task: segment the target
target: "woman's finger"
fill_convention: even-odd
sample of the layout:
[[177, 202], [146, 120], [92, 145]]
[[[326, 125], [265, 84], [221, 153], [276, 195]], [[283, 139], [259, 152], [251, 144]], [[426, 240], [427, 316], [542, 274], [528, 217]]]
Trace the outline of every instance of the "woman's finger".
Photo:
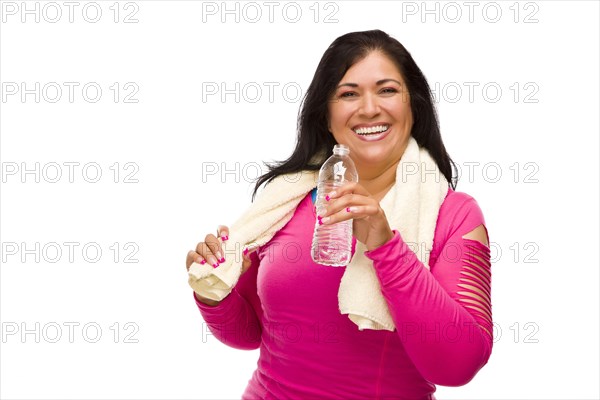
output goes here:
[[223, 225], [219, 225], [217, 229], [217, 236], [223, 241], [229, 240], [228, 239], [229, 233], [229, 229], [227, 226]]
[[218, 263], [224, 262], [224, 253], [222, 249], [221, 244], [214, 234], [208, 234], [205, 238], [205, 242], [212, 252], [217, 259]]
[[205, 264], [206, 260], [200, 255], [195, 251], [191, 250], [187, 253], [186, 260], [186, 268], [189, 272], [189, 269], [194, 262], [201, 264]]
[[368, 197], [372, 195], [359, 183], [357, 182], [348, 182], [326, 194], [325, 200], [338, 198], [345, 195], [349, 193], [354, 193]]
[[318, 217], [324, 218], [335, 214], [342, 210], [345, 210], [350, 207], [354, 207], [374, 205], [378, 205], [378, 201], [368, 196], [367, 196], [353, 192], [345, 192], [347, 193], [337, 194], [335, 198], [331, 198], [322, 204], [317, 211], [318, 213]]
[[203, 257], [210, 264], [214, 267], [218, 267], [219, 263], [224, 261], [222, 252], [220, 246], [220, 244], [215, 235], [211, 234], [207, 234], [205, 238], [205, 242], [201, 242], [197, 244], [196, 252]]
[[322, 217], [318, 215], [319, 224], [329, 224], [327, 225], [333, 224], [351, 219], [358, 219], [365, 218], [376, 215], [378, 213], [379, 207], [375, 205], [369, 204], [364, 205], [356, 206], [355, 205], [342, 208], [342, 210], [332, 213], [328, 212], [326, 216]]

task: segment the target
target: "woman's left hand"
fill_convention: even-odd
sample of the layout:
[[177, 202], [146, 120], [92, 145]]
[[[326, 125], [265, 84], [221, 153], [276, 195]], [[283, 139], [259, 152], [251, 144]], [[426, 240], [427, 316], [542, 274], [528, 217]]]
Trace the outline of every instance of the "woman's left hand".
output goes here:
[[338, 188], [333, 192], [329, 193], [330, 199], [324, 202], [327, 210], [319, 215], [323, 224], [332, 224], [351, 219], [354, 219], [353, 226], [353, 236], [359, 241], [366, 245], [368, 250], [372, 250], [383, 245], [393, 238], [394, 235], [390, 227], [386, 216], [378, 201], [359, 183], [351, 182], [345, 184]]

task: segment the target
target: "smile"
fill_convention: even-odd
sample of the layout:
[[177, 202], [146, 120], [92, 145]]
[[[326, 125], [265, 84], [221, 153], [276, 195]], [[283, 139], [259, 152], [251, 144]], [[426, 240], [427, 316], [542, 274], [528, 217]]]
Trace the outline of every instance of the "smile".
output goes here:
[[361, 127], [352, 129], [355, 134], [363, 141], [374, 141], [383, 139], [389, 132], [390, 125], [382, 124], [383, 125], [378, 125], [367, 127]]

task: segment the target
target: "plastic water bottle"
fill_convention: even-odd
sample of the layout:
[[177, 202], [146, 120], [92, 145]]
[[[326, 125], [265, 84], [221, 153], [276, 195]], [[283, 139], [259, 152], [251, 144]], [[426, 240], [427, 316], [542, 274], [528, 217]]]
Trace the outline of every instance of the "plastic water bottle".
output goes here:
[[[352, 245], [352, 219], [327, 225], [320, 225], [316, 219], [311, 250], [311, 256], [314, 262], [329, 266], [345, 266], [350, 262]], [[349, 155], [349, 147], [338, 143], [333, 150], [333, 154], [322, 166], [319, 173], [316, 204], [317, 216], [324, 210], [325, 196], [332, 191], [348, 182], [358, 182], [358, 175], [354, 164]]]

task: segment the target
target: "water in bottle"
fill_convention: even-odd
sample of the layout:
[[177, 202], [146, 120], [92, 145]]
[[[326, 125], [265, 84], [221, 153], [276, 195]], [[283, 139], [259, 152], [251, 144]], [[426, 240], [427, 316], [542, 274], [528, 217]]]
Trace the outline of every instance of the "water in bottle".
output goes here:
[[[311, 255], [314, 262], [329, 266], [345, 266], [350, 262], [352, 241], [352, 219], [328, 225], [320, 225], [317, 218], [314, 231], [311, 250]], [[349, 148], [341, 143], [334, 146], [332, 157], [326, 160], [320, 170], [317, 191], [316, 210], [318, 215], [324, 211], [325, 195], [348, 182], [358, 182], [358, 175], [354, 164], [349, 155]]]

